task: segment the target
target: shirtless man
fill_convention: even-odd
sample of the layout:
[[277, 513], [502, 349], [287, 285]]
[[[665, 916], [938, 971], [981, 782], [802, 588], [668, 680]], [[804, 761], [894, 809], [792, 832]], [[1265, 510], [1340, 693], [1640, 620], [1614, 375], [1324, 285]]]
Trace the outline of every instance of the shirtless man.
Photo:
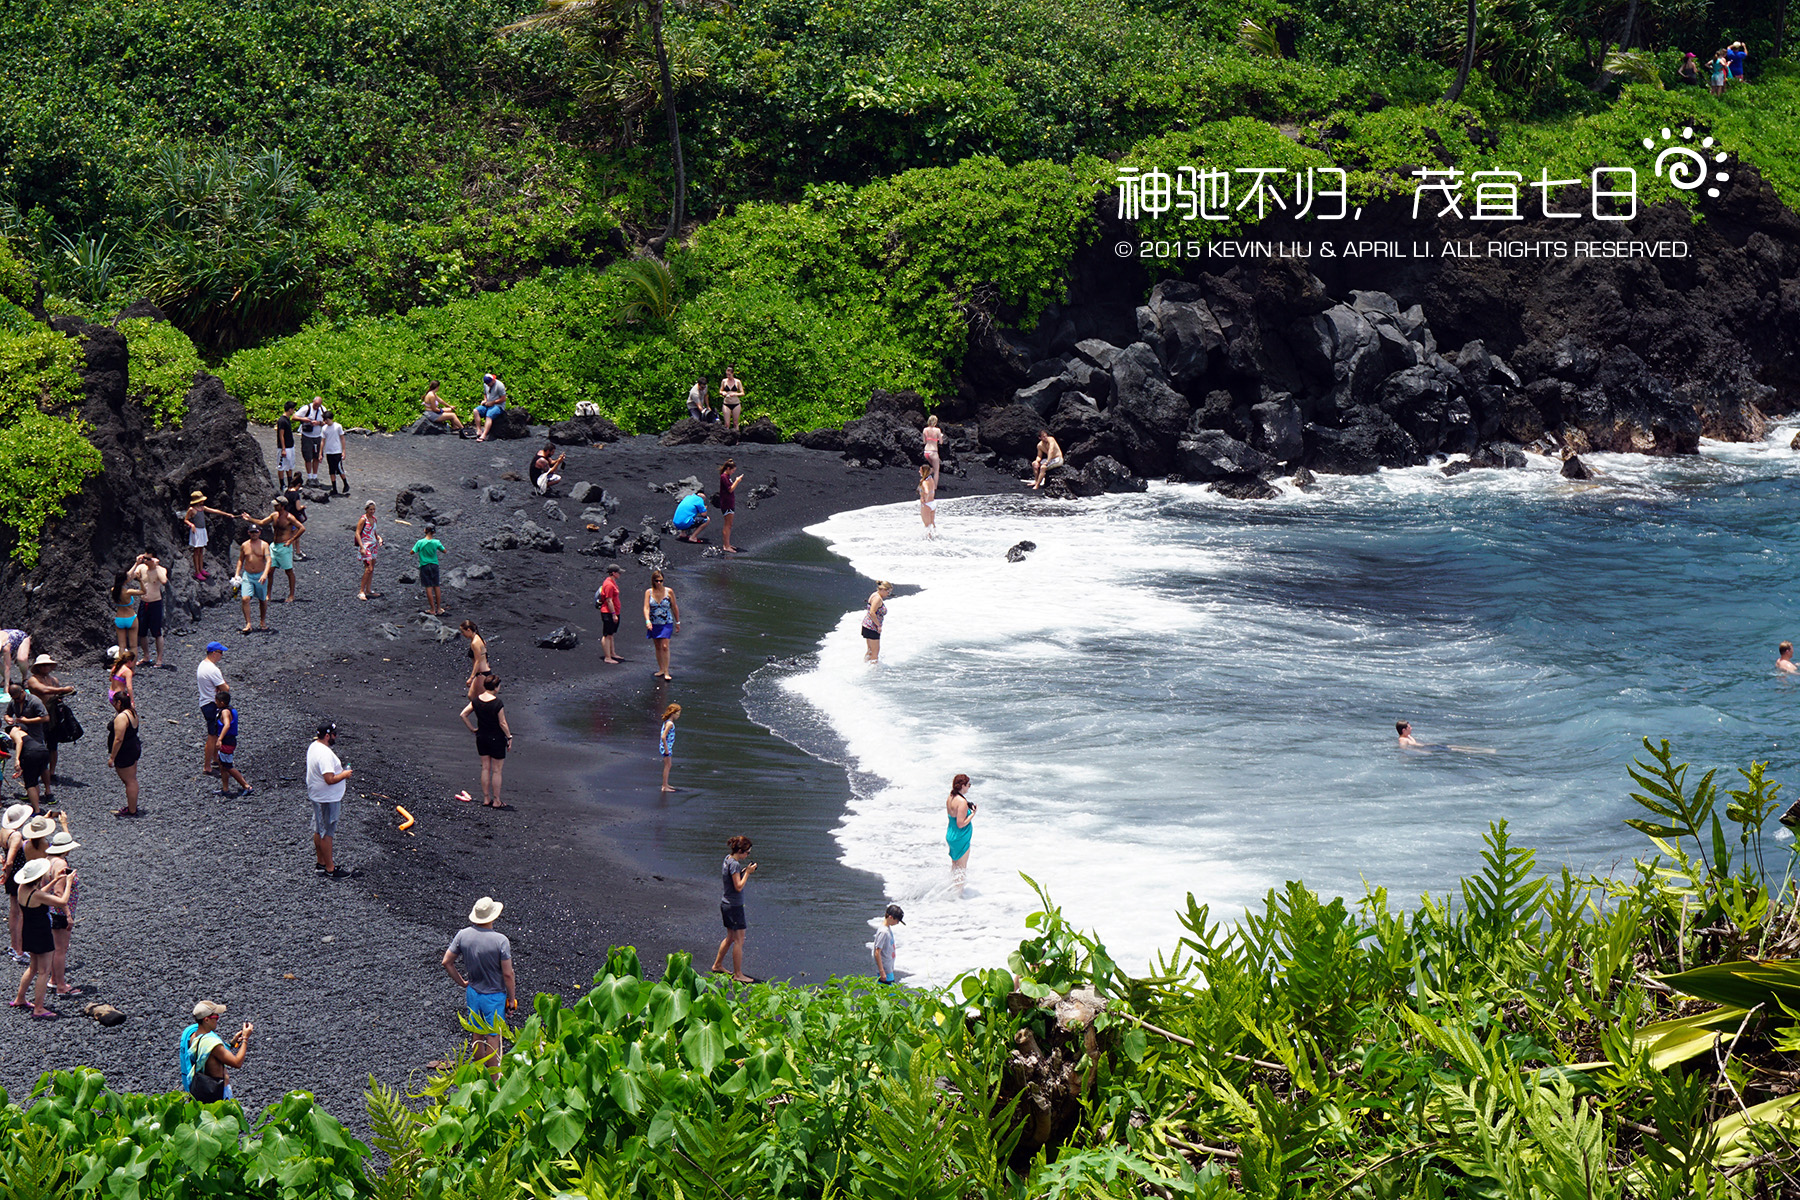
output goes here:
[[266, 622], [269, 577], [272, 569], [272, 559], [268, 543], [264, 541], [260, 525], [252, 524], [249, 529], [247, 539], [237, 546], [237, 560], [235, 572], [245, 624], [240, 632], [251, 633], [250, 612], [250, 601], [253, 596], [259, 601], [259, 627], [264, 630], [268, 628]]
[[1041, 430], [1038, 441], [1036, 458], [1033, 459], [1034, 479], [1030, 486], [1035, 490], [1043, 487], [1048, 471], [1062, 466], [1064, 462], [1063, 452], [1058, 442], [1047, 430]]
[[1784, 673], [1793, 674], [1800, 673], [1800, 666], [1797, 666], [1793, 660], [1793, 644], [1787, 640], [1778, 644], [1778, 659], [1776, 665], [1776, 669]]
[[270, 547], [271, 569], [284, 569], [290, 591], [284, 603], [292, 603], [295, 598], [296, 579], [293, 565], [295, 544], [306, 528], [289, 510], [287, 496], [278, 496], [274, 501], [274, 509], [266, 518], [252, 519], [247, 512], [240, 514], [241, 519], [256, 527], [269, 526], [271, 530]]
[[163, 659], [164, 609], [163, 590], [169, 579], [168, 571], [154, 554], [146, 552], [138, 556], [129, 576], [142, 587], [144, 593], [140, 609], [140, 634], [143, 639], [153, 639], [155, 651], [155, 668], [162, 669], [165, 665]]

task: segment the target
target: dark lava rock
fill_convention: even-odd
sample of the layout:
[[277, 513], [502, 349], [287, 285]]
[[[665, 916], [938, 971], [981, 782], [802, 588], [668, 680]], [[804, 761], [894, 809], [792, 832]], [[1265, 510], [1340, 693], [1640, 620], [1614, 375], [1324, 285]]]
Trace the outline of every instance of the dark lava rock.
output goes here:
[[919, 393], [909, 390], [890, 392], [879, 389], [872, 389], [870, 398], [865, 407], [865, 416], [884, 414], [892, 416], [910, 425], [916, 430], [924, 428], [926, 417], [926, 401]]
[[1277, 498], [1280, 494], [1279, 489], [1256, 475], [1241, 475], [1217, 480], [1210, 485], [1214, 492], [1238, 500], [1260, 500]]
[[527, 409], [509, 407], [498, 417], [494, 419], [488, 436], [490, 440], [521, 440], [531, 436], [531, 416]]
[[491, 503], [502, 503], [506, 501], [507, 495], [505, 490], [496, 485], [489, 485], [484, 492], [484, 499]]
[[104, 1027], [112, 1027], [120, 1024], [127, 1020], [127, 1015], [112, 1005], [104, 1003], [90, 1003], [84, 1007], [83, 1012], [92, 1019]]
[[1560, 473], [1564, 478], [1579, 480], [1591, 480], [1594, 476], [1590, 468], [1576, 455], [1571, 455], [1563, 461]]
[[918, 428], [905, 419], [885, 411], [878, 412], [846, 423], [843, 429], [844, 453], [850, 457], [876, 463], [897, 466], [913, 465], [923, 462], [923, 440]]
[[752, 444], [775, 445], [783, 442], [784, 438], [780, 430], [768, 416], [764, 415], [742, 426], [740, 432], [741, 441]]
[[428, 483], [420, 482], [416, 482], [407, 484], [405, 490], [413, 492], [416, 495], [421, 495], [434, 494], [436, 490], [434, 486]]
[[499, 552], [518, 548], [521, 543], [517, 534], [511, 527], [504, 527], [494, 534], [480, 542], [480, 547], [490, 552]]
[[462, 478], [461, 485], [464, 489], [473, 490], [478, 490], [482, 486], [478, 478], [473, 476]]
[[660, 440], [663, 446], [699, 445], [707, 443], [711, 435], [718, 426], [716, 422], [704, 422], [692, 417], [684, 417], [674, 423], [662, 436]]
[[552, 532], [528, 520], [523, 522], [518, 531], [518, 539], [521, 544], [535, 550], [546, 553], [561, 553], [564, 547], [560, 538]]
[[1198, 481], [1222, 480], [1254, 475], [1275, 468], [1274, 460], [1220, 430], [1205, 430], [1182, 438], [1176, 445], [1176, 458], [1180, 469], [1187, 479]]
[[1447, 463], [1441, 469], [1441, 473], [1446, 477], [1454, 478], [1475, 469], [1472, 463], [1460, 460]]
[[747, 494], [747, 499], [753, 503], [779, 494], [778, 476], [771, 474], [768, 480], [752, 488]]
[[1026, 555], [1037, 548], [1036, 543], [1029, 540], [1022, 540], [1010, 548], [1005, 555], [1007, 561], [1016, 563], [1023, 561]]
[[446, 422], [437, 421], [426, 415], [421, 415], [409, 428], [408, 432], [413, 435], [425, 436], [446, 434], [452, 431], [452, 427]]
[[1101, 491], [1109, 493], [1143, 492], [1147, 490], [1147, 480], [1134, 474], [1124, 464], [1113, 458], [1102, 455], [1091, 461], [1084, 470], [1086, 474], [1100, 485]]
[[465, 569], [466, 578], [470, 580], [493, 580], [494, 572], [491, 566], [484, 564], [477, 563], [468, 565]]
[[597, 485], [584, 481], [575, 483], [569, 490], [568, 497], [573, 503], [584, 504], [594, 501], [598, 501], [604, 494], [603, 489]]
[[794, 442], [808, 449], [821, 451], [840, 452], [844, 450], [845, 442], [843, 430], [833, 428], [822, 428], [797, 434]]
[[394, 502], [394, 513], [396, 518], [403, 519], [408, 518], [412, 510], [412, 505], [417, 497], [411, 489], [404, 489], [396, 494]]
[[544, 515], [549, 519], [561, 523], [566, 523], [568, 519], [567, 515], [554, 500], [546, 500], [543, 509]]
[[618, 553], [616, 547], [602, 543], [592, 543], [584, 547], [578, 548], [576, 553], [583, 556], [611, 558], [616, 558]]
[[1290, 462], [1298, 459], [1304, 452], [1303, 423], [1299, 407], [1290, 395], [1278, 395], [1251, 406], [1251, 445], [1279, 462]]
[[1313, 472], [1304, 466], [1300, 466], [1294, 473], [1292, 480], [1296, 487], [1303, 491], [1309, 491], [1317, 485], [1317, 479]]
[[1030, 407], [1042, 417], [1047, 418], [1054, 412], [1060, 399], [1071, 387], [1070, 381], [1060, 376], [1039, 380], [1014, 392], [1012, 402]]
[[1007, 458], [1030, 458], [1034, 454], [1039, 433], [1046, 428], [1035, 409], [1022, 405], [1007, 404], [986, 410], [978, 421], [979, 439], [982, 444]]
[[577, 634], [567, 626], [561, 626], [546, 635], [537, 638], [536, 645], [541, 648], [564, 650], [574, 649], [578, 643]]
[[615, 442], [623, 439], [625, 435], [613, 421], [603, 416], [595, 415], [578, 415], [567, 420], [551, 424], [547, 431], [548, 440], [559, 445], [586, 445]]

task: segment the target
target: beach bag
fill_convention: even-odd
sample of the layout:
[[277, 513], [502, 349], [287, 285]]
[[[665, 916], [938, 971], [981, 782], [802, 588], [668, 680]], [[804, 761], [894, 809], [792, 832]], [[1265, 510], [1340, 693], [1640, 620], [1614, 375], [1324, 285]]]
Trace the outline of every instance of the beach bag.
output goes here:
[[204, 1061], [198, 1062], [192, 1060], [192, 1050], [200, 1035], [197, 1030], [184, 1041], [183, 1052], [184, 1069], [188, 1074], [187, 1090], [191, 1096], [203, 1103], [211, 1103], [223, 1100], [227, 1081], [211, 1075], [203, 1070]]
[[78, 719], [67, 704], [59, 705], [56, 726], [56, 741], [65, 744], [77, 742], [84, 736], [85, 731]]

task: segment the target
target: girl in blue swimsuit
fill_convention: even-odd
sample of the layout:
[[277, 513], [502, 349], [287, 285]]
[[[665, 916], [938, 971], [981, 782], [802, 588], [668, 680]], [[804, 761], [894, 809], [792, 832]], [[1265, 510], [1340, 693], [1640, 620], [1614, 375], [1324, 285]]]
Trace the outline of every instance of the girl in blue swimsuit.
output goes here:
[[946, 839], [953, 870], [953, 877], [960, 896], [966, 883], [966, 874], [972, 839], [972, 818], [977, 807], [965, 796], [971, 781], [967, 774], [959, 774], [954, 777], [951, 791], [946, 803], [948, 819]]
[[115, 609], [114, 620], [115, 632], [120, 652], [137, 650], [137, 631], [139, 602], [144, 593], [143, 588], [130, 580], [125, 572], [116, 572], [111, 598]]

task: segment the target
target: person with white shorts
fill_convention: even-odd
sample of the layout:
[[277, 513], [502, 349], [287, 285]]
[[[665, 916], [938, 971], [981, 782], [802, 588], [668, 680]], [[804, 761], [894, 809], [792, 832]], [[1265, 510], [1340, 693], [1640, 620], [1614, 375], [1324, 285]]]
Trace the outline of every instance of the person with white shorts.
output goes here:
[[1046, 479], [1048, 472], [1064, 465], [1063, 451], [1055, 438], [1046, 430], [1041, 430], [1038, 441], [1037, 454], [1033, 461], [1034, 479], [1030, 486], [1035, 490], [1042, 487]]

